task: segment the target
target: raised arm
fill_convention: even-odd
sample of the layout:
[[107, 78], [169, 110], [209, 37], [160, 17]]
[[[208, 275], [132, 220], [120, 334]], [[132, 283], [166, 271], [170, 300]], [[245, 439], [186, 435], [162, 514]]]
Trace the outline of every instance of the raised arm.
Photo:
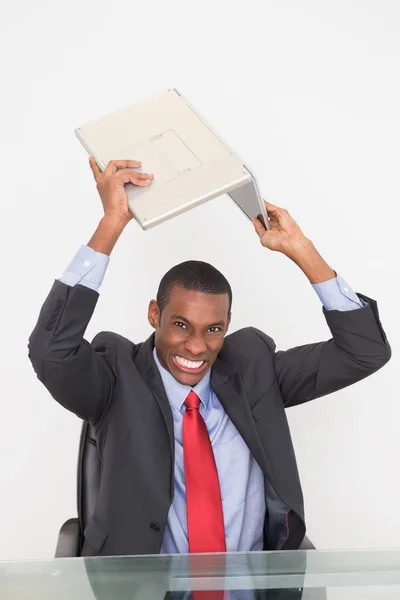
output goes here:
[[55, 400], [81, 418], [95, 425], [105, 413], [112, 399], [115, 383], [114, 357], [112, 336], [103, 335], [104, 344], [96, 350], [83, 338], [98, 299], [98, 290], [108, 262], [108, 258], [121, 234], [132, 217], [128, 207], [124, 184], [130, 182], [136, 185], [147, 186], [151, 183], [152, 175], [137, 173], [133, 169], [141, 165], [136, 161], [111, 161], [102, 174], [92, 157], [90, 163], [104, 210], [104, 215], [87, 246], [83, 247], [61, 279], [55, 282], [40, 312], [38, 321], [29, 339], [29, 357], [39, 380], [43, 383]]
[[260, 332], [255, 332], [264, 339], [274, 354], [275, 370], [285, 406], [292, 406], [315, 399], [343, 388], [363, 379], [384, 366], [391, 357], [391, 349], [380, 321], [377, 304], [374, 300], [360, 294], [355, 294], [351, 289], [322, 258], [310, 240], [306, 238], [297, 224], [287, 211], [266, 202], [272, 228], [267, 232], [258, 220], [254, 220], [254, 225], [263, 246], [283, 253], [299, 266], [311, 283], [321, 299], [326, 320], [333, 337], [327, 341], [295, 347], [286, 351], [276, 352], [269, 339]]

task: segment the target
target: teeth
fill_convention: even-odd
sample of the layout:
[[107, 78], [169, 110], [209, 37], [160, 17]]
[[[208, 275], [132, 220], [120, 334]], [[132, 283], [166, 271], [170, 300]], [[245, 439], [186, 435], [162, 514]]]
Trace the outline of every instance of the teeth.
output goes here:
[[204, 362], [205, 361], [189, 361], [179, 356], [176, 356], [175, 359], [177, 363], [185, 367], [186, 368], [196, 369], [201, 367]]

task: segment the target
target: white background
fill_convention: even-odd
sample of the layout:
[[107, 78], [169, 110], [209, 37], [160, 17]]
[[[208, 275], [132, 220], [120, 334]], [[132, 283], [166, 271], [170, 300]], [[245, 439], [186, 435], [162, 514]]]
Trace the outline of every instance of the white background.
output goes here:
[[[393, 359], [380, 373], [344, 391], [288, 412], [304, 488], [309, 536], [319, 548], [395, 547], [400, 542], [400, 515], [398, 349], [399, 296], [400, 6], [395, 0], [357, 1], [204, 1], [200, 2], [68, 1], [27, 0], [1, 5], [0, 44], [1, 284], [0, 559], [53, 556], [60, 524], [76, 514], [76, 466], [80, 421], [57, 405], [36, 379], [27, 356], [27, 340], [53, 280], [61, 274], [80, 245], [88, 241], [102, 213], [85, 152], [73, 134], [74, 127], [171, 86], [180, 89], [258, 174], [264, 197], [289, 209], [326, 259], [354, 289], [377, 299], [393, 352]], [[250, 225], [225, 196], [145, 233], [132, 223], [115, 250], [87, 336], [91, 338], [99, 329], [114, 330], [139, 342], [151, 333], [146, 317], [148, 303], [166, 269], [191, 257], [211, 262], [227, 276], [234, 290], [233, 329], [253, 324], [272, 335], [281, 349], [330, 337], [318, 299], [304, 275], [286, 258], [262, 248]]]

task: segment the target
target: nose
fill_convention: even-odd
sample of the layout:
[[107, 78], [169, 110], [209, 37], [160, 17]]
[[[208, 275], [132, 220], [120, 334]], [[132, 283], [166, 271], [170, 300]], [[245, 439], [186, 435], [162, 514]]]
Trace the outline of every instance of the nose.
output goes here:
[[187, 340], [185, 344], [185, 348], [188, 353], [193, 357], [195, 357], [205, 353], [207, 348], [205, 341], [203, 337], [199, 335], [191, 335]]

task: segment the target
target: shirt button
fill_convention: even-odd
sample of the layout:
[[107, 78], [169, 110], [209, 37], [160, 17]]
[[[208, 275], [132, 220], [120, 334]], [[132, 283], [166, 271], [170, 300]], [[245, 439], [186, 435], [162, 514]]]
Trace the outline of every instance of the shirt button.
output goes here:
[[83, 264], [85, 267], [89, 267], [91, 263], [90, 262], [90, 261], [85, 260], [83, 263]]
[[344, 286], [344, 291], [347, 293], [349, 290], [350, 289], [346, 286], [345, 288]]
[[152, 523], [151, 522], [150, 527], [152, 530], [157, 532], [160, 531], [160, 525], [157, 523]]

